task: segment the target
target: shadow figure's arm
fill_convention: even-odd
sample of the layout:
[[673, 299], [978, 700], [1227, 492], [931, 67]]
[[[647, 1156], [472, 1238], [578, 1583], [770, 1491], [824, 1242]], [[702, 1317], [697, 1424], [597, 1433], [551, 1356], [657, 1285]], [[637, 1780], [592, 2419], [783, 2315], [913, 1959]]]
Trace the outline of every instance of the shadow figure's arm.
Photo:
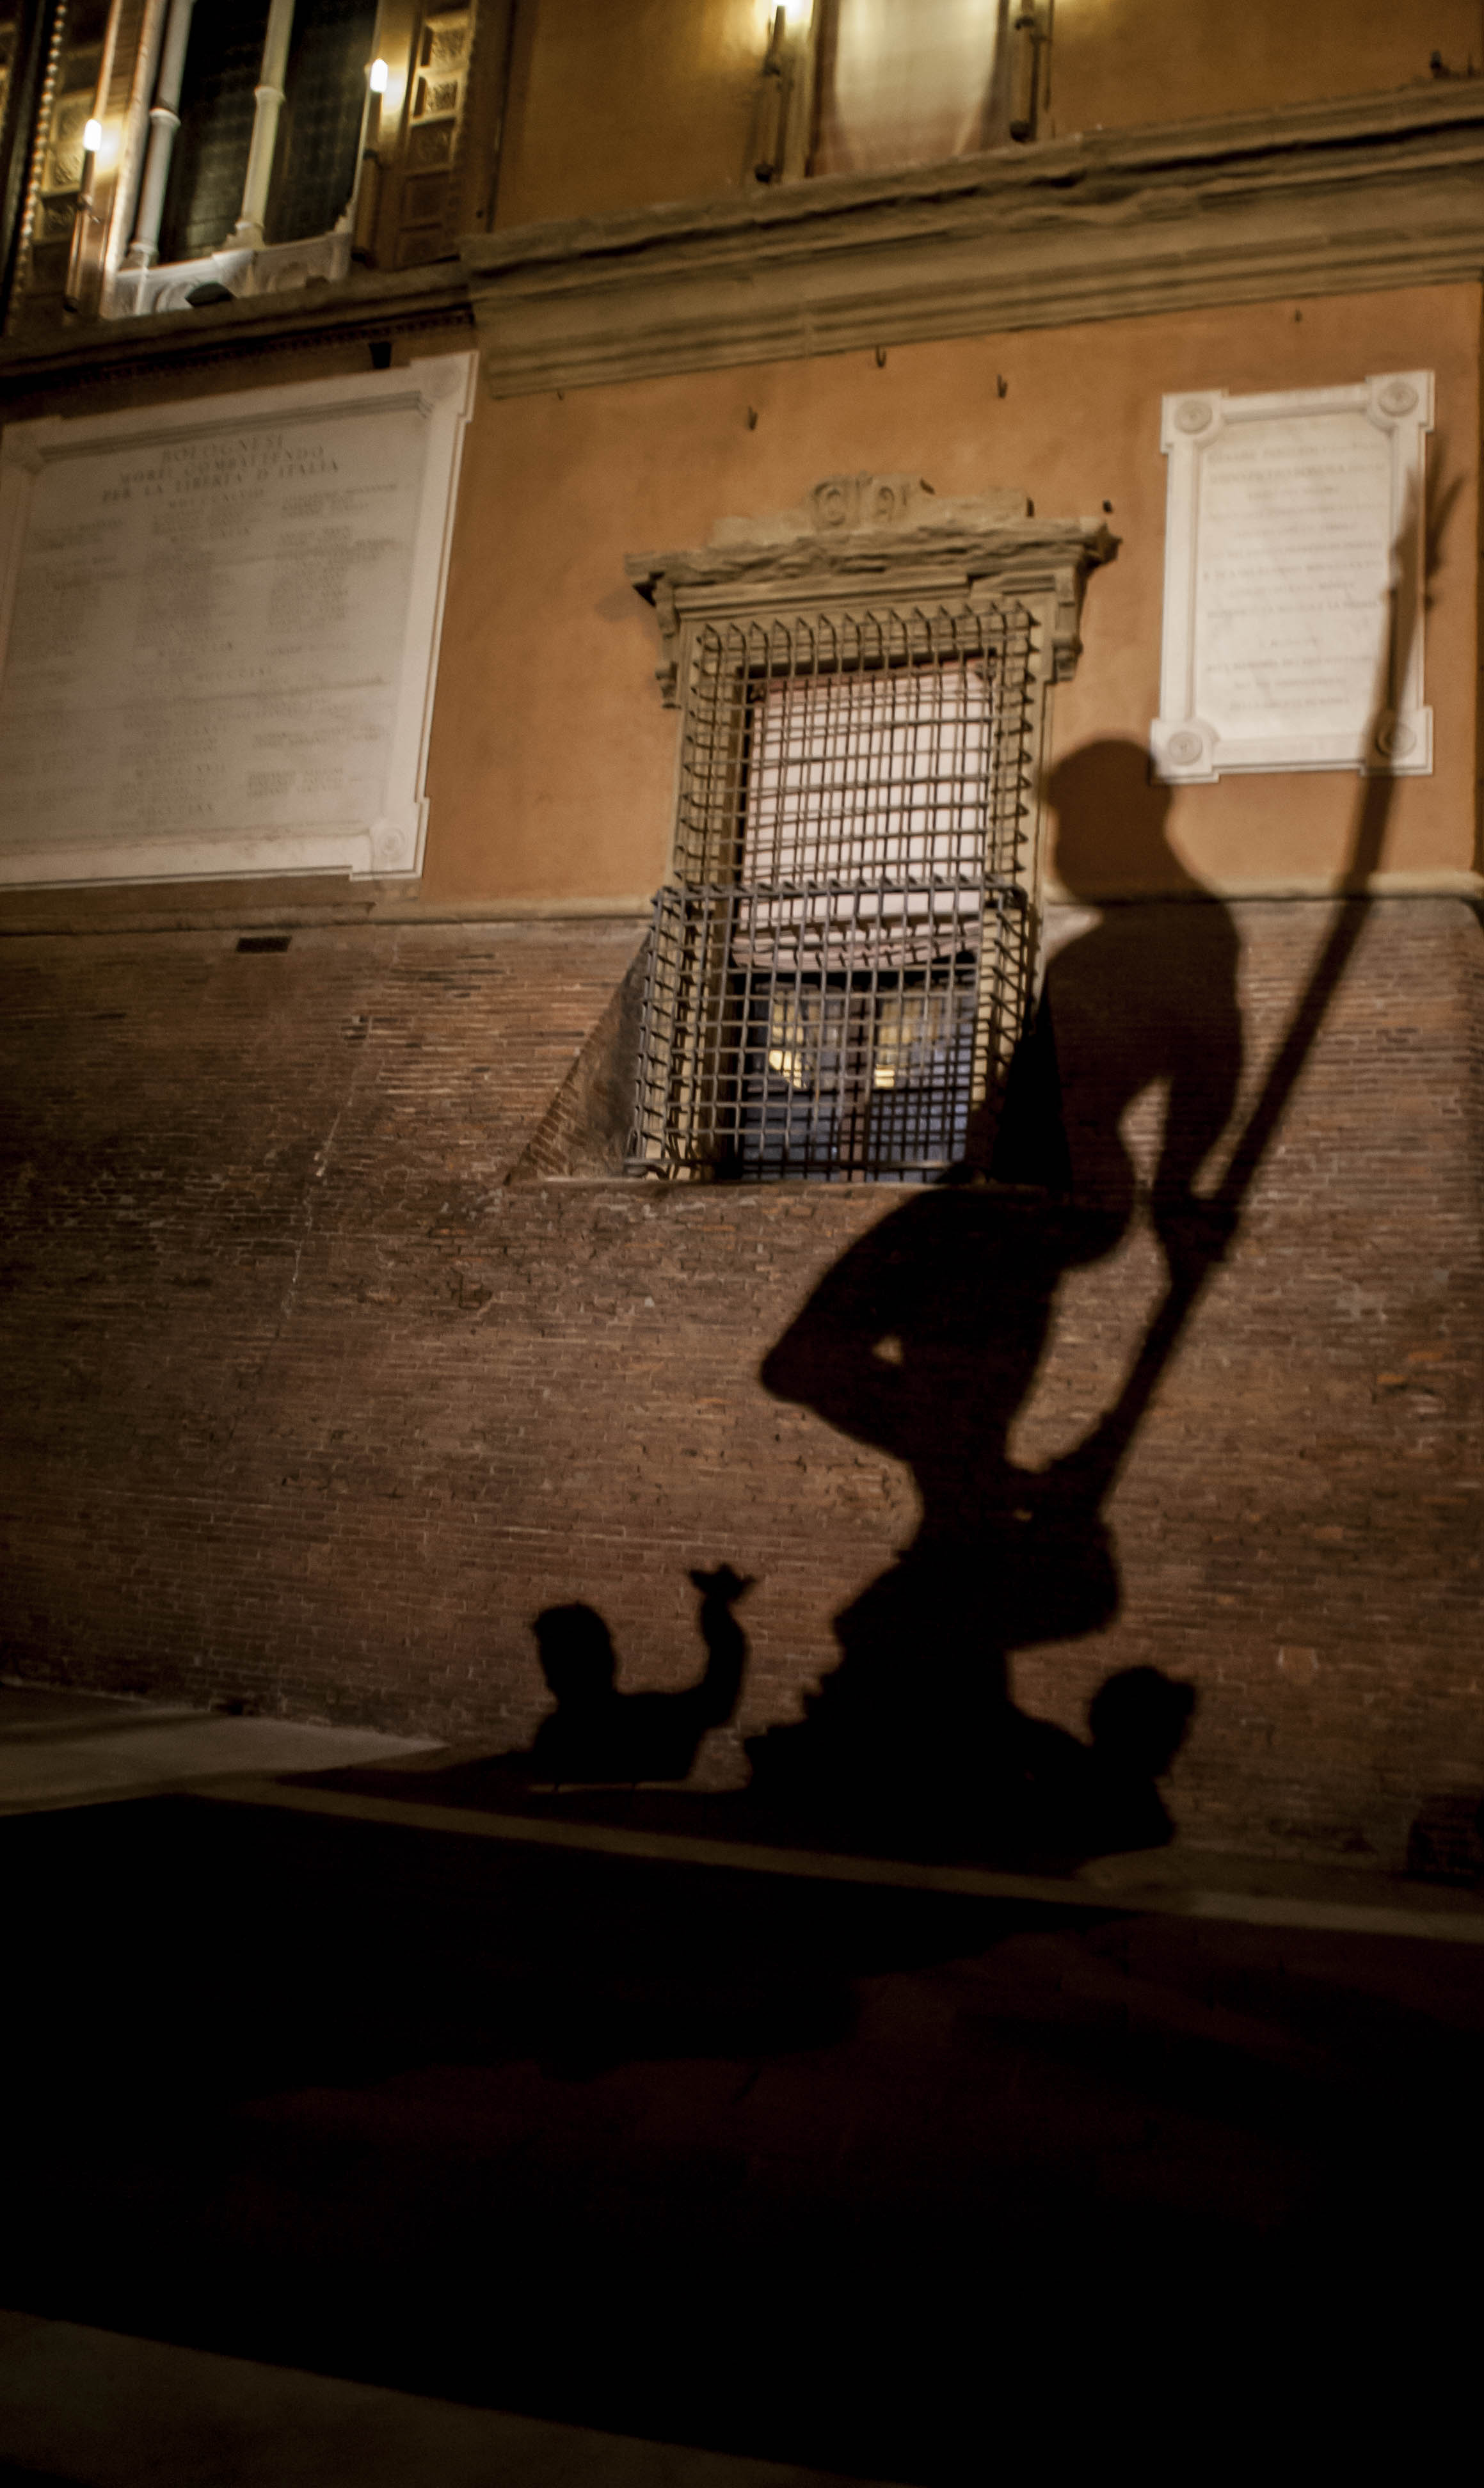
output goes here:
[[1200, 1044], [1190, 1046], [1171, 1066], [1163, 1135], [1150, 1201], [1156, 1228], [1201, 1202], [1194, 1189], [1202, 1169], [1227, 1130], [1237, 1103], [1242, 1065], [1242, 1027], [1234, 985], [1200, 1032]]
[[693, 1710], [704, 1729], [723, 1726], [732, 1718], [740, 1696], [749, 1650], [747, 1638], [732, 1612], [736, 1603], [754, 1584], [725, 1565], [713, 1572], [693, 1571], [691, 1578], [701, 1594], [699, 1626], [707, 1653], [706, 1668], [699, 1683], [682, 1698]]

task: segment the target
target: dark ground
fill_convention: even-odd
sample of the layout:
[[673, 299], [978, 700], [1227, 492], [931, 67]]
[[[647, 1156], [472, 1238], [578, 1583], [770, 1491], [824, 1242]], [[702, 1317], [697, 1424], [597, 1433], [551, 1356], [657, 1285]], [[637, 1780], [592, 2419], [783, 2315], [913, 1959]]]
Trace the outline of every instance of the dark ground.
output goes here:
[[1042, 1908], [566, 1853], [178, 1796], [3, 1820], [13, 2030], [3, 2072], [12, 2149], [0, 2304], [105, 2328], [606, 2429], [915, 2483], [986, 2478], [1029, 2426], [1051, 2466], [1073, 2427], [1102, 2436], [1110, 2469], [1189, 2469], [1175, 2413], [1193, 2392], [1222, 2446], [1300, 2399], [1326, 2446], [1384, 2391], [1414, 2396], [1413, 2454], [1440, 2423], [1440, 2396], [1472, 2370], [1481, 2187], [1484, 1955], [1476, 1945]]

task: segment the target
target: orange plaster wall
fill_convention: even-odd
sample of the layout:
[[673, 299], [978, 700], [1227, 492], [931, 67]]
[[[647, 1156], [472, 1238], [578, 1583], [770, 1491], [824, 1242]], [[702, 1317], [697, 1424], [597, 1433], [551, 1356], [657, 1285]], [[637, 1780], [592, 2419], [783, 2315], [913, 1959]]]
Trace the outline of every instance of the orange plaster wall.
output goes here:
[[1433, 52], [1455, 76], [1484, 68], [1484, 11], [1479, 0], [1312, 0], [1302, 9], [1286, 0], [1057, 0], [1049, 135], [1197, 118], [1430, 83]]
[[[704, 543], [717, 517], [789, 507], [823, 474], [855, 470], [916, 470], [946, 494], [1022, 484], [1044, 516], [1097, 513], [1109, 500], [1120, 556], [1091, 582], [1079, 676], [1055, 693], [1055, 751], [1111, 735], [1142, 739], [1157, 708], [1165, 488], [1158, 404], [1163, 391], [1222, 387], [1234, 392], [1351, 382], [1382, 370], [1426, 366], [1437, 372], [1437, 427], [1429, 452], [1434, 486], [1458, 489], [1441, 535], [1427, 623], [1427, 692], [1435, 712], [1436, 774], [1397, 784], [1384, 868], [1403, 872], [1469, 871], [1474, 862], [1476, 451], [1480, 294], [1462, 286], [1172, 316], [892, 350], [882, 370], [869, 353], [480, 404], [467, 447], [433, 736], [425, 901], [628, 899], [653, 889], [667, 868], [677, 725], [655, 688], [656, 624], [623, 580], [625, 552]], [[1194, 873], [1225, 888], [1283, 887], [1338, 873], [1354, 823], [1357, 779], [1345, 772], [1236, 776], [1175, 795], [1172, 840]], [[1122, 881], [1115, 824], [1109, 824], [1108, 883]]]
[[540, 0], [524, 40], [518, 38], [507, 146], [500, 179], [497, 222], [501, 226], [600, 213], [701, 195], [739, 184], [771, 12], [760, 0]]

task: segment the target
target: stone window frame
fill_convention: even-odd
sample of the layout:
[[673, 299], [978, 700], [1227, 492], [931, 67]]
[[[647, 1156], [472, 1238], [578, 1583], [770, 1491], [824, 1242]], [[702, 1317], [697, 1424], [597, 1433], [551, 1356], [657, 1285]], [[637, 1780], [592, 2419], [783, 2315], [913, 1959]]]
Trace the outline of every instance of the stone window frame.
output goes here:
[[[150, 91], [149, 132], [131, 210], [132, 234], [120, 265], [103, 271], [100, 306], [103, 318], [125, 318], [187, 307], [191, 291], [212, 283], [238, 297], [291, 292], [313, 280], [335, 282], [349, 275], [379, 106], [367, 81], [352, 192], [344, 209], [329, 231], [272, 245], [265, 240], [265, 222], [271, 207], [275, 150], [296, 21], [302, 0], [270, 0], [239, 218], [232, 232], [216, 247], [185, 260], [161, 263], [157, 255], [175, 143], [182, 125], [182, 93], [196, 8], [211, 6], [213, 0], [166, 0], [143, 24], [134, 83]], [[372, 57], [376, 56], [378, 27], [373, 23]]]
[[[1052, 686], [1075, 671], [1086, 580], [1093, 568], [1114, 557], [1117, 544], [1101, 519], [1040, 522], [1023, 493], [1010, 491], [941, 501], [916, 476], [855, 475], [825, 478], [799, 508], [761, 519], [722, 521], [702, 550], [630, 556], [625, 567], [632, 585], [654, 608], [662, 640], [657, 676], [665, 704], [682, 710], [682, 751], [699, 646], [719, 624], [771, 623], [782, 616], [847, 617], [867, 604], [876, 612], [1015, 610], [1025, 616], [1031, 642], [1023, 681], [1022, 800], [1026, 820], [1016, 869], [1021, 920], [1014, 1022], [976, 1035], [976, 1081], [982, 1088], [1003, 1069], [1028, 1005], [1039, 959], [1043, 832], [1042, 778]], [[670, 994], [675, 925], [703, 895], [688, 870], [683, 768], [678, 768], [669, 872], [654, 904], [628, 1172], [684, 1180], [729, 1173], [755, 1179], [792, 1171], [756, 1161], [720, 1166], [694, 1138], [695, 1118], [676, 1125], [662, 1102], [678, 1062], [701, 1046], [699, 982]], [[971, 1118], [982, 1124], [982, 1092], [970, 1101]]]

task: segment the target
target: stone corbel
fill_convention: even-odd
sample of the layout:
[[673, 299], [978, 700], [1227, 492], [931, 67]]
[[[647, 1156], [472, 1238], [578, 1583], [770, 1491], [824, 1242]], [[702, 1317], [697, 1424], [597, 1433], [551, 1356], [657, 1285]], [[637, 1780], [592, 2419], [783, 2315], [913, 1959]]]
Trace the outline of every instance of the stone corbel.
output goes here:
[[654, 575], [647, 586], [639, 580], [634, 580], [641, 594], [647, 594], [654, 607], [661, 638], [661, 659], [655, 669], [664, 706], [672, 708], [679, 705], [678, 681], [678, 662], [680, 624], [673, 586], [664, 572]]
[[1086, 565], [1062, 564], [1055, 571], [1056, 610], [1053, 636], [1052, 680], [1062, 682], [1072, 679], [1081, 653], [1080, 617]]

